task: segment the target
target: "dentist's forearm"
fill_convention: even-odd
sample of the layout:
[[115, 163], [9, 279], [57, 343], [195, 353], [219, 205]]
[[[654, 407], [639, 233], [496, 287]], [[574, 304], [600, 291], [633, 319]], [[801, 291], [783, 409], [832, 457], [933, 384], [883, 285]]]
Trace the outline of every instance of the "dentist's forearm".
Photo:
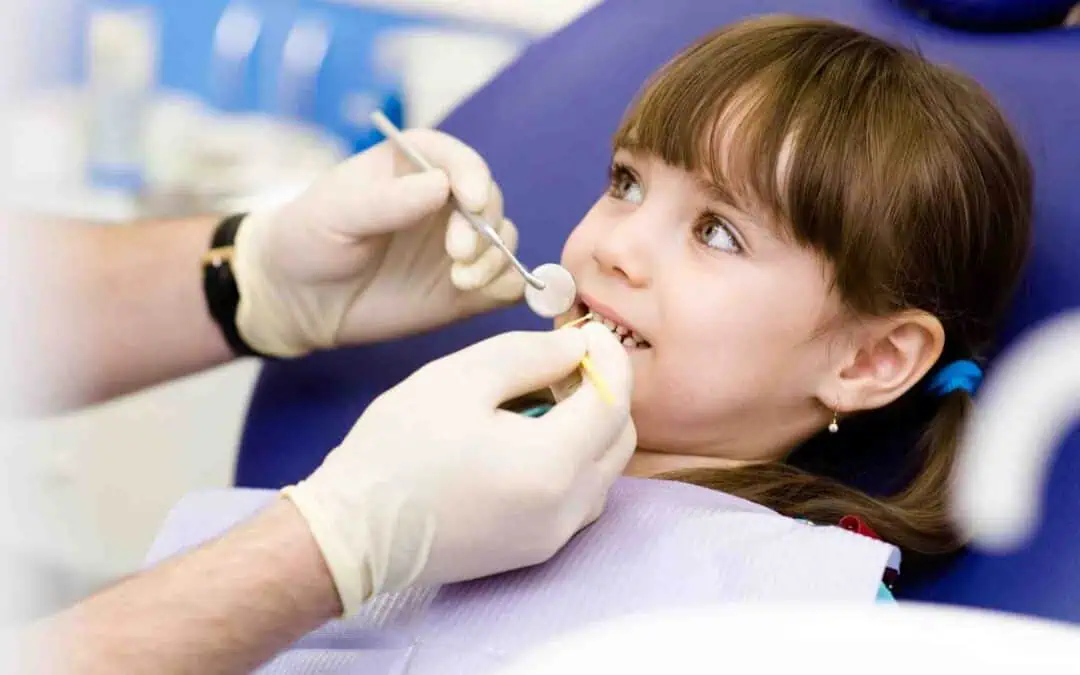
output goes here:
[[29, 393], [34, 396], [33, 407], [55, 410], [98, 402], [214, 366], [230, 359], [232, 354], [205, 307], [200, 258], [207, 249], [218, 218], [206, 217], [174, 221], [120, 226], [97, 226], [86, 224], [38, 224], [35, 230], [27, 285], [37, 296], [22, 328], [34, 375]]
[[205, 547], [123, 582], [42, 624], [38, 645], [51, 661], [42, 663], [48, 672], [85, 674], [108, 673], [196, 673], [215, 674], [248, 673], [311, 630], [340, 614], [341, 606], [332, 579], [301, 515], [283, 498], [246, 524]]

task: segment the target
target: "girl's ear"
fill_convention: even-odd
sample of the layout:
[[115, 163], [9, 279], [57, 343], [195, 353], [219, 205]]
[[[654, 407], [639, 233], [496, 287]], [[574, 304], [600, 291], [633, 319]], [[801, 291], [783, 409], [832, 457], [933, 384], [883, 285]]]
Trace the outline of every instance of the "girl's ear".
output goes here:
[[819, 393], [819, 399], [829, 409], [842, 414], [884, 407], [902, 396], [924, 377], [938, 360], [944, 348], [945, 334], [942, 324], [936, 317], [924, 311], [912, 310], [888, 317], [861, 322], [851, 347], [835, 365], [833, 372]]

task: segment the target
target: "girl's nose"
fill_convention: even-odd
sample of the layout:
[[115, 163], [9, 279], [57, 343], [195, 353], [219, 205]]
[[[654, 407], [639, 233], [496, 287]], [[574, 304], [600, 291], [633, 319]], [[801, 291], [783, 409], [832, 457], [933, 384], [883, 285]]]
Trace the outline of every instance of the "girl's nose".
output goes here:
[[636, 288], [646, 287], [650, 283], [652, 262], [656, 252], [658, 243], [654, 241], [656, 228], [649, 225], [640, 210], [609, 229], [599, 240], [593, 252], [593, 257], [604, 273], [617, 277], [625, 283]]

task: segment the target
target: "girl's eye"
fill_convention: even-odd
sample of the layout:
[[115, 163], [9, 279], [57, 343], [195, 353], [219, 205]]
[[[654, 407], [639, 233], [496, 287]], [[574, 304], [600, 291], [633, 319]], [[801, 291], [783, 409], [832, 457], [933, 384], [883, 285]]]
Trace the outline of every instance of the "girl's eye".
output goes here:
[[623, 165], [615, 164], [610, 171], [610, 177], [609, 194], [616, 198], [639, 206], [644, 201], [644, 192], [639, 180], [631, 170]]
[[725, 252], [738, 254], [743, 252], [743, 248], [734, 233], [734, 228], [727, 220], [715, 215], [710, 215], [694, 226], [694, 235], [703, 245]]

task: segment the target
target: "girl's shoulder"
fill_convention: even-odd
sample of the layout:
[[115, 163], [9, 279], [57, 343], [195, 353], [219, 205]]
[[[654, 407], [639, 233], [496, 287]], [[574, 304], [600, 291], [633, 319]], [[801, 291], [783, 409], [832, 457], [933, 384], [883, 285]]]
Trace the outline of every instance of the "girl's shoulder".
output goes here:
[[[879, 604], [898, 604], [891, 589], [897, 575], [895, 570], [890, 569], [885, 572], [875, 600]], [[881, 539], [857, 517], [849, 516], [842, 520], [839, 526], [856, 533], [876, 539]], [[800, 518], [795, 520], [811, 526], [815, 523]]]

